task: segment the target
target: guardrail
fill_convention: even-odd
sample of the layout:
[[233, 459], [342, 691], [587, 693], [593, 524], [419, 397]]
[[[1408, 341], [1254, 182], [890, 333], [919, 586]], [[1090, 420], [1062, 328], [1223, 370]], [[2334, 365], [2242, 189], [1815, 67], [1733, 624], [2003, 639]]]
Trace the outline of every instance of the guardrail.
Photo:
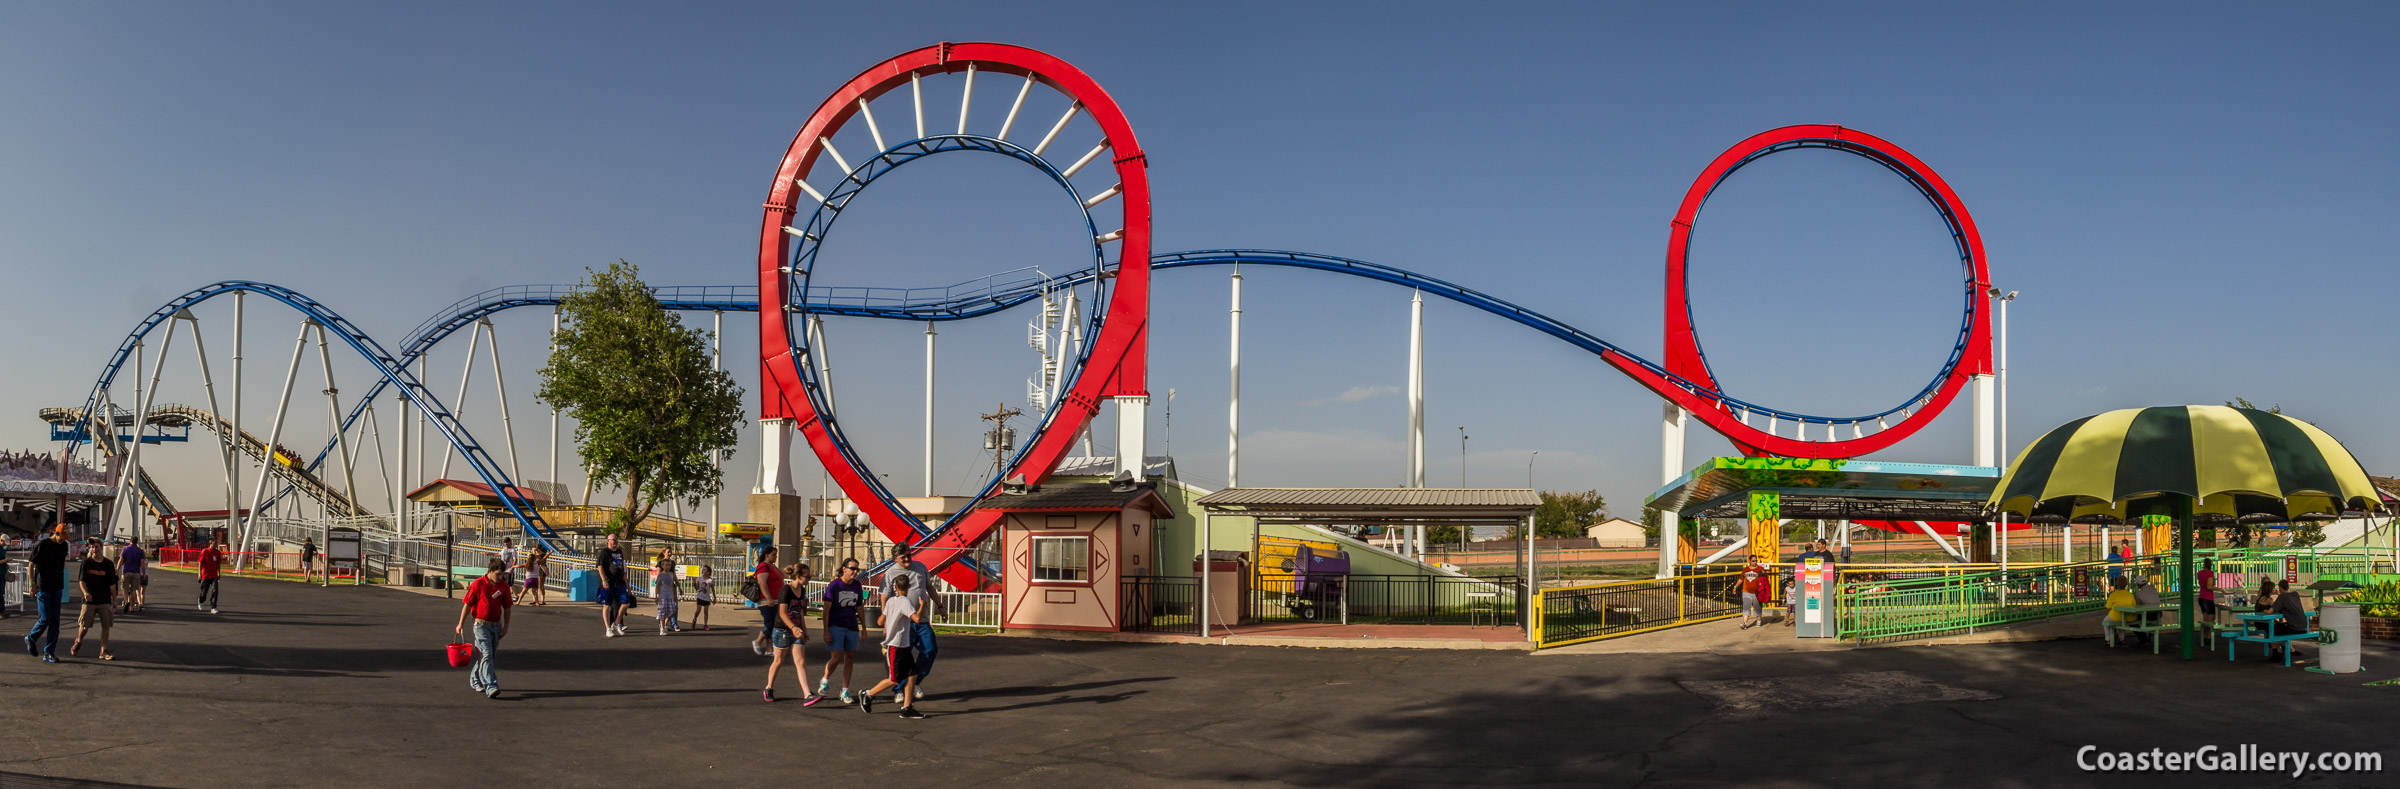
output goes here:
[[1623, 581], [1542, 589], [1535, 609], [1536, 648], [1548, 648], [1656, 631], [1729, 618], [1740, 615], [1740, 570], [1684, 575], [1673, 578]]
[[1127, 576], [1120, 580], [1121, 615], [1123, 619], [1120, 626], [1124, 632], [1153, 633], [1198, 636], [1199, 630], [1195, 606], [1198, 590], [1197, 578], [1190, 577], [1156, 576]]
[[2103, 561], [2056, 564], [1908, 579], [1892, 578], [1872, 571], [1844, 572], [1834, 603], [1837, 638], [1866, 642], [1927, 637], [1972, 631], [1982, 627], [2096, 611], [2104, 608], [2108, 573], [2114, 563]]

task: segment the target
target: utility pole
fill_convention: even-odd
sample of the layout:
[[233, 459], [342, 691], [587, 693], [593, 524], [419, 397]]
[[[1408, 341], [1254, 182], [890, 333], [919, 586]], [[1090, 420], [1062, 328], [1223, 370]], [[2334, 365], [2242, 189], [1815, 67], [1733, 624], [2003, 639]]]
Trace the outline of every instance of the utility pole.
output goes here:
[[997, 405], [995, 413], [980, 415], [981, 420], [995, 423], [994, 427], [985, 433], [985, 448], [994, 451], [995, 475], [1006, 471], [1006, 453], [1014, 448], [1014, 431], [1007, 426], [1008, 420], [1023, 414], [1019, 410], [1008, 407], [1004, 402]]

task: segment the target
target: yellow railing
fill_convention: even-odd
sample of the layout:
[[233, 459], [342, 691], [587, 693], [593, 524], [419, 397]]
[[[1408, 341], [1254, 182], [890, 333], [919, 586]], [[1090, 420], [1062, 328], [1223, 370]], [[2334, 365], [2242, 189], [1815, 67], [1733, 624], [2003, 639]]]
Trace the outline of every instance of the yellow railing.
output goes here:
[[1532, 620], [1537, 648], [1547, 648], [1668, 629], [1738, 616], [1741, 607], [1739, 583], [1742, 571], [1736, 570], [1672, 578], [1616, 581], [1539, 590]]

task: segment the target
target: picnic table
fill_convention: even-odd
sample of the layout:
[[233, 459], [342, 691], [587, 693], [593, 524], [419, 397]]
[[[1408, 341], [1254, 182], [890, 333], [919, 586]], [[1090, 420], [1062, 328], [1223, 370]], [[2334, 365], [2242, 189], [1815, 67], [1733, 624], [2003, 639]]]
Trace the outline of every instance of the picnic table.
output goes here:
[[[2280, 643], [2284, 645], [2284, 666], [2289, 667], [2291, 663], [2292, 643], [2302, 641], [2315, 641], [2319, 634], [2313, 630], [2308, 632], [2278, 634], [2274, 632], [2274, 623], [2282, 621], [2281, 615], [2269, 613], [2236, 613], [2234, 617], [2242, 622], [2240, 632], [2228, 637], [2228, 661], [2234, 660], [2238, 653], [2238, 645], [2244, 641], [2262, 644], [2262, 651], [2271, 650], [2274, 644]], [[2263, 630], [2254, 633], [2250, 628], [2259, 625], [2266, 625]], [[2317, 615], [2316, 611], [2308, 611], [2307, 616], [2313, 620]]]
[[[2169, 631], [2180, 631], [2180, 623], [2166, 621], [2167, 617], [2161, 616], [2158, 623], [2148, 622], [2149, 614], [2180, 613], [2180, 605], [2162, 603], [2154, 605], [2116, 606], [2113, 610], [2125, 615], [2124, 621], [2112, 624], [2108, 629], [2110, 645], [2116, 646], [2115, 633], [2119, 631], [2139, 632], [2154, 635]], [[2163, 638], [2151, 638], [2154, 654], [2158, 654]]]

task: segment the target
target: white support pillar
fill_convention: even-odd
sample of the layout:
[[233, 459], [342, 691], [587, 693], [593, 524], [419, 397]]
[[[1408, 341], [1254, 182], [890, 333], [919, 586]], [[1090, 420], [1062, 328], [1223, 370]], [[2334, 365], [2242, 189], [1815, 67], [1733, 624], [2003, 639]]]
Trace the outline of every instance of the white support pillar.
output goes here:
[[1970, 380], [1972, 397], [1973, 421], [1972, 441], [1974, 465], [1996, 467], [1999, 462], [1998, 457], [1996, 423], [1996, 399], [1994, 389], [1994, 375], [1973, 375]]
[[242, 571], [251, 545], [254, 528], [251, 522], [258, 514], [258, 508], [263, 506], [268, 476], [274, 461], [274, 451], [280, 440], [281, 432], [296, 378], [298, 365], [304, 353], [309, 332], [317, 324], [312, 320], [304, 321], [297, 337], [269, 436], [264, 443], [265, 454], [253, 492], [251, 518], [244, 518], [239, 540], [236, 546], [234, 571]]
[[[1408, 373], [1408, 403], [1409, 415], [1407, 444], [1409, 455], [1407, 466], [1408, 486], [1421, 488], [1425, 486], [1424, 390], [1423, 379], [1423, 313], [1424, 305], [1421, 290], [1412, 295]], [[1421, 556], [1422, 544], [1420, 539], [1415, 547]]]
[[1672, 483], [1686, 471], [1684, 460], [1685, 442], [1685, 432], [1688, 412], [1677, 404], [1667, 401], [1663, 405], [1661, 486]]
[[[549, 481], [560, 490], [564, 491], [565, 485], [559, 480], [558, 444], [560, 416], [558, 411], [554, 406], [550, 412], [548, 451], [548, 471]], [[553, 322], [550, 333], [550, 351], [554, 357], [557, 349], [557, 338], [561, 328], [561, 314], [559, 308], [553, 307]], [[719, 335], [721, 338], [721, 312], [718, 318]], [[721, 360], [721, 341], [718, 355]], [[585, 502], [568, 502], [579, 505]]]
[[1537, 618], [1534, 612], [1541, 604], [1537, 557], [1538, 553], [1535, 530], [1536, 526], [1535, 518], [1529, 515], [1524, 519], [1523, 526], [1526, 537], [1526, 601], [1522, 615], [1525, 625], [1526, 637], [1529, 642], [1537, 641], [1533, 626]]
[[126, 477], [136, 488], [135, 495], [130, 498], [129, 518], [126, 524], [130, 533], [138, 537], [142, 528], [144, 499], [138, 488], [141, 473], [142, 438], [149, 413], [155, 402], [160, 382], [179, 322], [171, 318], [167, 323], [166, 333], [159, 347], [149, 371], [149, 384], [146, 390], [140, 388], [139, 371], [140, 346], [136, 345], [137, 377], [137, 407], [132, 428], [134, 441], [128, 452], [128, 463]]
[[503, 423], [503, 432], [509, 460], [508, 472], [514, 484], [521, 486], [527, 481], [521, 470], [513, 429], [499, 349], [497, 345], [496, 329], [487, 317], [481, 321], [489, 353], [489, 360]]
[[394, 475], [392, 479], [393, 501], [393, 530], [399, 534], [407, 534], [407, 519], [411, 504], [407, 498], [408, 470], [411, 406], [407, 390], [403, 388], [396, 393], [395, 402], [396, 442], [394, 448]]
[[[925, 332], [926, 353], [925, 362], [923, 485], [923, 496], [930, 497], [935, 496], [935, 427], [936, 331], [933, 321], [927, 321]], [[966, 112], [962, 103], [961, 121], [963, 126]]]
[[[711, 338], [712, 370], [722, 371], [722, 322], [723, 314], [720, 310], [712, 312], [712, 334]], [[722, 459], [711, 460], [718, 470], [720, 477], [716, 494], [711, 496], [710, 519], [712, 533], [717, 524], [723, 523], [721, 515], [722, 481]], [[552, 449], [552, 484], [558, 484], [556, 478], [555, 443], [554, 437]], [[554, 410], [553, 415], [553, 437], [556, 431], [556, 415]], [[865, 103], [861, 100], [862, 108]]]
[[752, 493], [798, 495], [790, 464], [790, 454], [794, 433], [792, 419], [763, 419], [759, 423], [762, 434], [760, 472]]
[[1238, 450], [1240, 417], [1241, 359], [1241, 300], [1242, 278], [1237, 264], [1231, 277], [1230, 339], [1229, 346], [1229, 372], [1230, 378], [1227, 488], [1238, 487]]
[[354, 465], [347, 441], [347, 433], [342, 428], [338, 392], [328, 350], [328, 343], [324, 329], [321, 324], [315, 328], [325, 388], [323, 392], [328, 398], [328, 410], [329, 420], [336, 439], [336, 450], [339, 455], [344, 482], [343, 494], [350, 499], [353, 506], [363, 510], [356, 491]]
[[[463, 424], [465, 413], [465, 402], [478, 350], [477, 342], [489, 327], [488, 318], [473, 324], [467, 346], [467, 351], [457, 395], [449, 404], [451, 415]], [[448, 478], [453, 460], [459, 453], [453, 448], [446, 448], [440, 474], [440, 478]]]
[[[187, 310], [180, 313], [177, 317], [190, 321], [196, 357], [211, 417], [219, 420], [223, 419], [206, 354], [203, 334], [198, 323], [198, 319]], [[235, 484], [236, 470], [234, 464], [237, 455], [234, 448], [235, 436], [227, 435], [220, 423], [211, 425], [212, 431], [218, 435], [220, 448], [220, 464], [225, 475], [225, 490], [229, 515], [238, 504], [235, 498]], [[138, 542], [142, 536], [137, 532], [134, 539]]]
[[[233, 293], [233, 330], [231, 352], [231, 381], [229, 421], [233, 435], [230, 439], [238, 448], [242, 439], [242, 375], [245, 290]], [[240, 523], [242, 516], [238, 508], [241, 497], [238, 469], [240, 455], [238, 451], [229, 470], [232, 479], [229, 483], [226, 523], [230, 534], [233, 526]]]
[[1144, 459], [1146, 450], [1146, 416], [1147, 396], [1121, 396], [1113, 398], [1117, 414], [1117, 452], [1116, 473], [1131, 472], [1134, 482], [1145, 480]]

